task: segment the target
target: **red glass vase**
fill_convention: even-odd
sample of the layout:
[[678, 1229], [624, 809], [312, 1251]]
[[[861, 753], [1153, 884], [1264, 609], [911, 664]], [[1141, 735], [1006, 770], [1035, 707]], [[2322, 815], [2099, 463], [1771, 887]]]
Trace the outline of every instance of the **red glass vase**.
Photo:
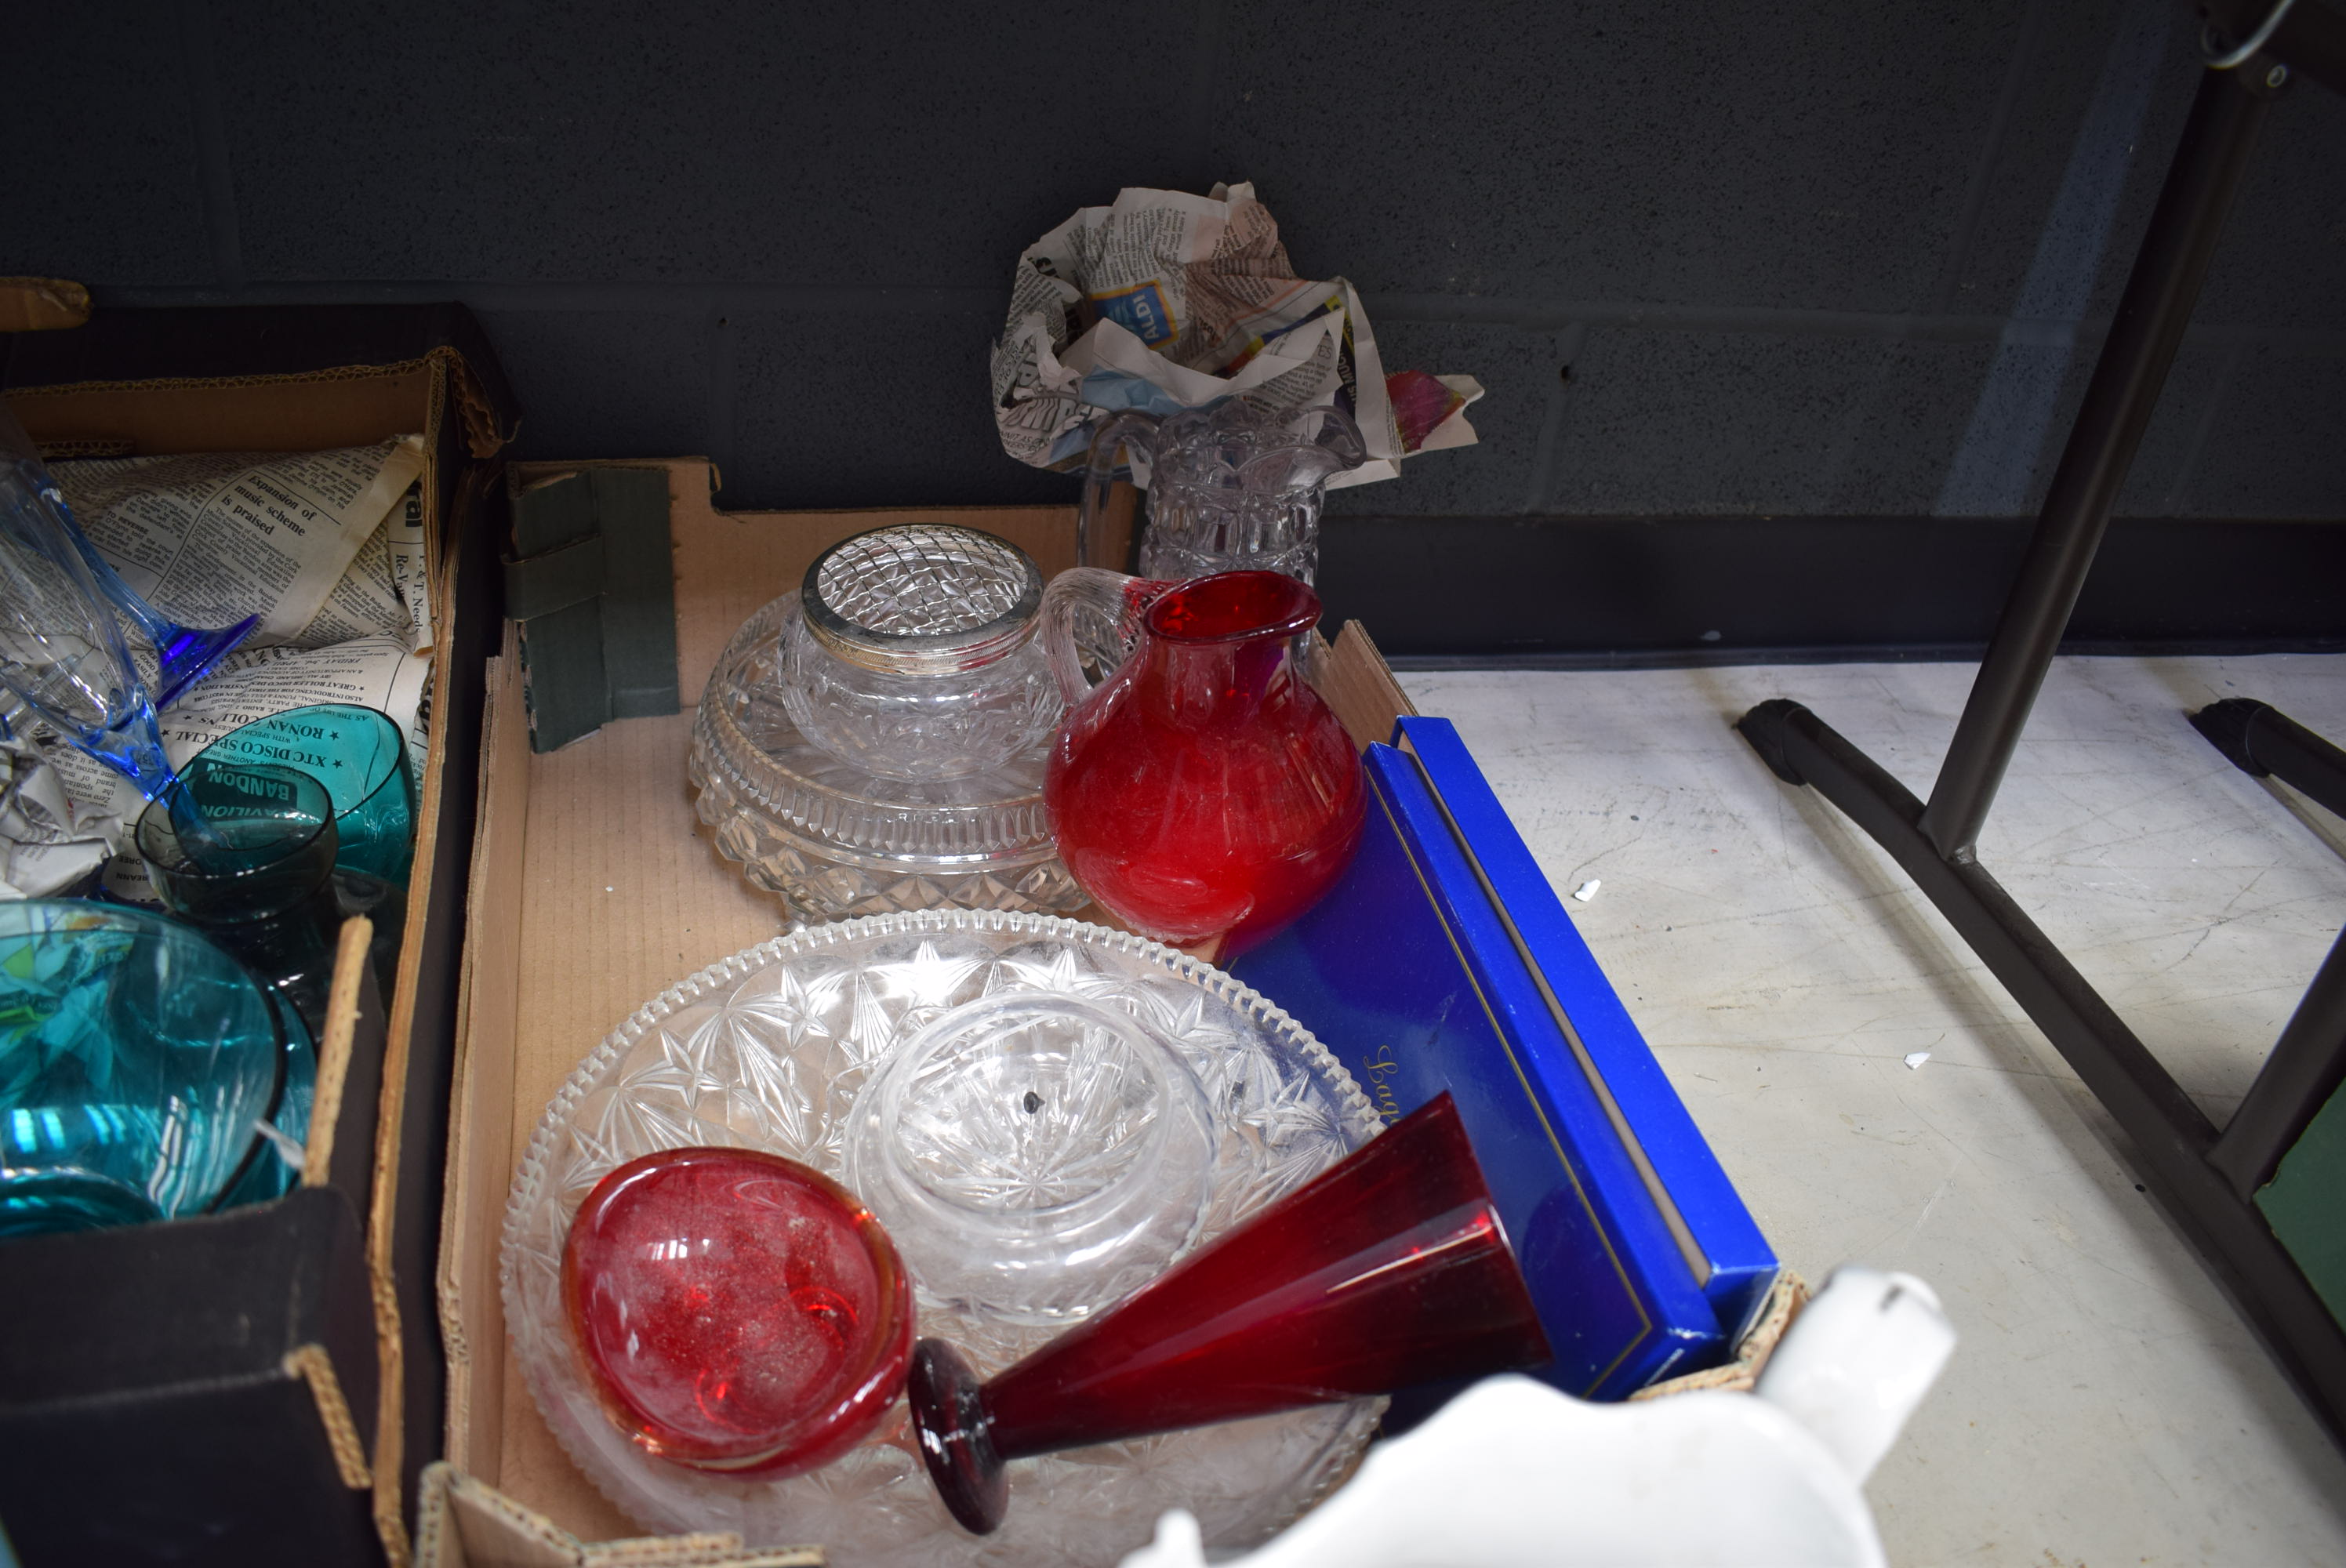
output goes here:
[[649, 1453], [699, 1469], [786, 1477], [835, 1460], [874, 1429], [903, 1389], [928, 1472], [955, 1519], [978, 1534], [997, 1528], [1007, 1509], [1006, 1462], [1020, 1457], [1539, 1365], [1551, 1358], [1532, 1300], [1449, 1095], [1444, 1095], [1157, 1280], [984, 1383], [949, 1344], [912, 1339], [912, 1295], [892, 1244], [858, 1200], [817, 1173], [781, 1157], [732, 1148], [683, 1148], [646, 1156], [607, 1175], [581, 1207], [565, 1247], [562, 1286], [573, 1339], [608, 1416]]
[[1299, 1190], [1127, 1298], [982, 1384], [961, 1354], [939, 1339], [918, 1342], [906, 1390], [931, 1478], [958, 1522], [978, 1534], [995, 1529], [1007, 1509], [1006, 1461], [1020, 1457], [1545, 1363], [1551, 1349], [1450, 1095], [1444, 1093]]
[[786, 1476], [821, 1466], [852, 1448], [891, 1408], [904, 1379], [914, 1320], [909, 1280], [886, 1234], [853, 1195], [810, 1168], [777, 1156], [734, 1148], [680, 1148], [643, 1156], [610, 1171], [591, 1192], [571, 1225], [562, 1260], [562, 1292], [573, 1339], [607, 1415], [646, 1451], [701, 1469]]
[[[1339, 720], [1293, 667], [1292, 646], [1320, 620], [1321, 602], [1308, 585], [1275, 572], [1230, 572], [1168, 587], [1081, 567], [1056, 577], [1045, 597], [1043, 637], [1070, 708], [1049, 761], [1044, 795], [1060, 854], [1077, 882], [1101, 904], [1143, 934], [1181, 945], [1222, 936], [1224, 956], [1246, 948], [1294, 919], [1327, 891], [1344, 869], [1360, 838], [1367, 799], [1357, 751]], [[1081, 621], [1107, 624], [1106, 646], [1138, 645], [1096, 689], [1082, 675]]]

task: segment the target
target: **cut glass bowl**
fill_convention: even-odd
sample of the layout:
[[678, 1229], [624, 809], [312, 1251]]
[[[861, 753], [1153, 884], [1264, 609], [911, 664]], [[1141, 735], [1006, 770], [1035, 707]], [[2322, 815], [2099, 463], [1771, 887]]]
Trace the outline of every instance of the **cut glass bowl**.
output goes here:
[[1011, 1322], [1068, 1324], [1146, 1286], [1190, 1247], [1211, 1195], [1219, 1135], [1198, 1077], [1180, 1050], [1140, 1017], [1067, 994], [1007, 990], [952, 1009], [892, 1051], [851, 1114], [842, 1148], [848, 1185], [887, 1230], [913, 1272], [923, 1300]]
[[1089, 901], [1058, 859], [1041, 796], [1048, 740], [994, 771], [925, 783], [882, 778], [840, 760], [801, 736], [782, 706], [782, 647], [801, 613], [796, 591], [776, 599], [748, 619], [720, 657], [698, 710], [688, 764], [700, 820], [714, 829], [718, 850], [741, 866], [750, 883], [780, 896], [798, 922], [814, 923], [906, 909], [960, 907], [1069, 913]]
[[[503, 1302], [516, 1363], [556, 1436], [591, 1481], [632, 1519], [654, 1532], [736, 1531], [751, 1545], [822, 1543], [841, 1568], [971, 1563], [1034, 1568], [1110, 1563], [1148, 1542], [1158, 1513], [1176, 1505], [1193, 1512], [1214, 1548], [1241, 1550], [1266, 1538], [1340, 1481], [1370, 1437], [1382, 1401], [1353, 1401], [1020, 1461], [1010, 1471], [1019, 1504], [998, 1534], [974, 1539], [952, 1522], [924, 1474], [901, 1400], [872, 1436], [828, 1469], [776, 1482], [722, 1477], [666, 1463], [640, 1451], [604, 1415], [563, 1329], [559, 1266], [570, 1218], [597, 1180], [624, 1161], [658, 1149], [710, 1145], [762, 1148], [838, 1178], [852, 1106], [889, 1053], [949, 1010], [984, 997], [1025, 992], [1076, 996], [1144, 1022], [1178, 1052], [1215, 1112], [1214, 1177], [1198, 1246], [1300, 1186], [1373, 1135], [1378, 1120], [1353, 1079], [1309, 1032], [1258, 993], [1202, 962], [1130, 934], [1029, 912], [933, 909], [801, 931], [725, 960], [645, 1006], [589, 1054], [550, 1104], [515, 1174], [501, 1249]], [[1015, 1361], [1065, 1327], [1016, 1325], [923, 1300], [918, 1332], [951, 1339], [985, 1376]]]
[[935, 782], [992, 772], [1046, 744], [1060, 718], [1062, 697], [1034, 632], [1044, 583], [1033, 560], [1015, 545], [979, 530], [941, 524], [910, 524], [868, 531], [832, 545], [810, 566], [801, 588], [799, 616], [787, 618], [780, 644], [781, 700], [800, 735], [851, 766], [891, 779]]

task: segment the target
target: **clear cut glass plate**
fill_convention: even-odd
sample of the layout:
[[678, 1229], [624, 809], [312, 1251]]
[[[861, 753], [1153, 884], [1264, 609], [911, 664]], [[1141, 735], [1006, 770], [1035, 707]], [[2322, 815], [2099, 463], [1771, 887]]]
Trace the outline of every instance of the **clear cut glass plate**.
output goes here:
[[[928, 1485], [900, 1403], [872, 1438], [826, 1470], [780, 1481], [736, 1481], [670, 1465], [640, 1452], [603, 1417], [568, 1343], [557, 1293], [559, 1256], [572, 1214], [602, 1174], [645, 1152], [699, 1144], [759, 1147], [840, 1176], [847, 1112], [887, 1053], [950, 1006], [1008, 991], [1069, 993], [1145, 1019], [1176, 1044], [1204, 1086], [1218, 1125], [1214, 1186], [1199, 1244], [1308, 1180], [1372, 1135], [1380, 1124], [1352, 1077], [1311, 1033], [1262, 996], [1200, 961], [1135, 936], [1060, 918], [1002, 911], [925, 910], [814, 927], [749, 950], [708, 969], [641, 1008], [587, 1056], [549, 1105], [515, 1176], [500, 1253], [504, 1308], [516, 1361], [548, 1425], [586, 1475], [628, 1516], [653, 1532], [735, 1531], [751, 1546], [820, 1542], [842, 1568], [929, 1564], [1101, 1565], [1148, 1542], [1162, 1510], [1184, 1506], [1198, 1517], [1209, 1547], [1241, 1550], [1266, 1538], [1340, 1481], [1367, 1441], [1383, 1401], [1357, 1401], [1015, 1461], [1009, 1522], [994, 1536], [974, 1539], [954, 1524]], [[918, 1331], [954, 1339], [985, 1373], [1009, 1364], [1056, 1331], [985, 1321], [924, 1303]]]

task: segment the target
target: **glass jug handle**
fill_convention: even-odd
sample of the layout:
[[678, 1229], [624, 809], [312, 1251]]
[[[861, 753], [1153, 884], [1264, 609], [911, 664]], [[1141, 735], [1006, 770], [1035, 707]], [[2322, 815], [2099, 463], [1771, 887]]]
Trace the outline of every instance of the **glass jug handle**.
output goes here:
[[1096, 565], [1091, 554], [1101, 533], [1118, 450], [1128, 442], [1154, 458], [1152, 437], [1160, 421], [1153, 416], [1129, 410], [1112, 415], [1100, 425], [1090, 448], [1085, 484], [1077, 517], [1076, 564], [1079, 568]]
[[1143, 617], [1151, 603], [1177, 584], [1093, 567], [1080, 566], [1059, 573], [1043, 592], [1037, 633], [1066, 705], [1071, 708], [1086, 699], [1097, 681], [1104, 680], [1128, 657], [1143, 637]]

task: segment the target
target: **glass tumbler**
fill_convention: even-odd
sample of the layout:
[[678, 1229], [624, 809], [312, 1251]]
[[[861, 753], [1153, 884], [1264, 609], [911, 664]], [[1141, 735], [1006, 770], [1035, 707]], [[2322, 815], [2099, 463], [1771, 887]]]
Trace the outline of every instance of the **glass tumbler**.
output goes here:
[[349, 704], [309, 705], [255, 720], [215, 740], [198, 757], [240, 766], [268, 762], [306, 771], [326, 787], [334, 811], [337, 845], [332, 874], [343, 915], [368, 915], [374, 926], [373, 959], [386, 995], [390, 991], [406, 911], [405, 891], [411, 871], [417, 820], [417, 790], [407, 745], [396, 723], [377, 709]]
[[1014, 992], [975, 1001], [944, 1013], [888, 1056], [851, 1112], [844, 1149], [847, 1179], [895, 1240], [922, 1295], [1005, 1322], [1046, 1324], [1075, 1320], [1148, 1283], [1195, 1242], [1210, 1194], [1217, 1140], [1203, 1090], [1175, 1048], [1135, 1018], [1068, 995]]
[[891, 780], [943, 781], [992, 771], [1046, 742], [1060, 718], [1061, 699], [1035, 636], [1043, 587], [1040, 571], [1022, 549], [983, 531], [944, 524], [913, 524], [872, 530], [834, 545], [811, 565], [782, 639], [780, 693], [784, 710], [805, 738], [840, 760]]
[[[189, 764], [176, 789], [185, 799], [152, 803], [137, 822], [136, 845], [158, 895], [168, 910], [199, 927], [287, 997], [312, 1032], [321, 1031], [341, 918], [333, 875], [339, 842], [332, 799], [325, 787], [307, 773], [277, 764], [232, 762], [206, 757]], [[207, 830], [200, 834], [183, 830], [179, 820], [189, 807]]]
[[269, 763], [306, 772], [326, 787], [336, 819], [336, 871], [402, 887], [407, 883], [413, 851], [417, 791], [405, 739], [389, 716], [371, 708], [343, 704], [304, 706], [251, 721], [215, 741], [198, 756], [242, 767]]
[[73, 900], [0, 902], [0, 1237], [148, 1221], [195, 1213], [283, 1190], [287, 1168], [258, 1129], [271, 1117], [295, 1139], [307, 1130], [306, 1101], [293, 1128], [291, 1076], [310, 1061], [307, 1033], [235, 959], [191, 928], [150, 912]]

